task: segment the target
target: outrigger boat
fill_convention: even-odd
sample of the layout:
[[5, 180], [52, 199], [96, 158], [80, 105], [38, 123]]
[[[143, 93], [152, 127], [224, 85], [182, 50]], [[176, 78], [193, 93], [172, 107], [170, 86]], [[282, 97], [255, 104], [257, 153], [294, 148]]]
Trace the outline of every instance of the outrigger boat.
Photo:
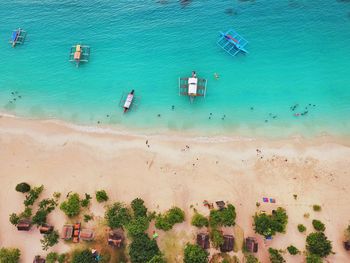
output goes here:
[[13, 31], [12, 34], [10, 42], [12, 45], [12, 47], [16, 47], [14, 46], [19, 45], [23, 44], [26, 36], [26, 31], [25, 31], [20, 28], [17, 28], [19, 29]]
[[76, 45], [71, 47], [69, 61], [74, 62], [75, 62], [77, 67], [78, 67], [81, 62], [87, 62], [89, 61], [90, 51], [90, 47], [85, 45], [78, 44]]
[[227, 33], [220, 32], [220, 37], [218, 41], [217, 42], [218, 45], [229, 54], [233, 56], [237, 55], [239, 52], [248, 53], [248, 52], [245, 48], [245, 46], [249, 43], [245, 39], [232, 29], [226, 32]]
[[123, 93], [123, 94], [118, 105], [124, 109], [124, 113], [125, 113], [133, 108], [137, 106], [137, 102], [136, 101], [138, 97], [137, 98], [134, 94], [135, 92], [134, 90], [130, 90], [132, 91], [128, 93]]
[[189, 96], [191, 103], [192, 103], [195, 97], [200, 96], [204, 97], [206, 96], [206, 92], [207, 80], [202, 78], [198, 78], [195, 71], [193, 71], [191, 77], [187, 77], [179, 78], [179, 95]]

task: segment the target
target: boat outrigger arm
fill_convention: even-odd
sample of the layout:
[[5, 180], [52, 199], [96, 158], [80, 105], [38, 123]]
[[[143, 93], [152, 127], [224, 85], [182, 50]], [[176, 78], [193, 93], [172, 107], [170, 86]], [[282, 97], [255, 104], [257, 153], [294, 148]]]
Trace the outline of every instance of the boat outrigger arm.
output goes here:
[[198, 78], [195, 72], [193, 72], [191, 77], [189, 77], [179, 78], [179, 95], [188, 96], [190, 99], [191, 103], [192, 103], [195, 97], [200, 96], [205, 97], [206, 95], [207, 80], [202, 78]]
[[240, 52], [247, 53], [249, 53], [248, 52], [245, 47], [248, 43], [245, 39], [232, 29], [224, 33], [225, 32], [220, 32], [220, 37], [218, 41], [217, 42], [218, 45], [229, 54], [232, 56], [234, 56]]
[[69, 61], [74, 62], [76, 62], [76, 65], [79, 66], [79, 63], [82, 62], [89, 62], [90, 48], [91, 47], [79, 44], [78, 44], [76, 45], [71, 47], [70, 56]]

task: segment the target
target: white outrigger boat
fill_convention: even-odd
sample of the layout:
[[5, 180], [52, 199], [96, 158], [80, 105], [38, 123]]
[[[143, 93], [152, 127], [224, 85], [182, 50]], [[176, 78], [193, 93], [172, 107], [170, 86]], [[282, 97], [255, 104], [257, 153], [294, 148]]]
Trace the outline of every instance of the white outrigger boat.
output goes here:
[[134, 94], [135, 92], [134, 90], [130, 90], [132, 91], [128, 93], [123, 93], [123, 94], [118, 105], [124, 109], [124, 113], [125, 113], [138, 105], [136, 103], [137, 98]]
[[187, 77], [179, 78], [179, 95], [188, 96], [189, 96], [191, 103], [192, 103], [195, 97], [200, 96], [204, 97], [206, 96], [206, 92], [207, 80], [202, 78], [198, 78], [195, 71], [193, 71], [191, 77]]

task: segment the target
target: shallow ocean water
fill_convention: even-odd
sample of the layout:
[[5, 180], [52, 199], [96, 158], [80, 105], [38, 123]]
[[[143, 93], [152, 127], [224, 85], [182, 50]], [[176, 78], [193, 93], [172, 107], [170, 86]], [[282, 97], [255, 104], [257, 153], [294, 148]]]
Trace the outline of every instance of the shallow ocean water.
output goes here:
[[[123, 125], [145, 129], [193, 130], [202, 133], [232, 133], [244, 135], [259, 135], [286, 136], [291, 134], [316, 135], [324, 132], [339, 135], [350, 135], [350, 17], [350, 3], [333, 0], [238, 1], [226, 0], [181, 1], [119, 0], [56, 1], [50, 0], [5, 0], [0, 2], [0, 110], [31, 118], [56, 118], [82, 124], [102, 124]], [[197, 99], [191, 105], [187, 97], [178, 96], [178, 78], [190, 75], [194, 69], [199, 76], [209, 80], [206, 99]], [[222, 51], [216, 44], [218, 32], [233, 28], [249, 41], [247, 55], [240, 54], [233, 58]], [[91, 46], [90, 62], [78, 68], [68, 61], [70, 47], [79, 42]], [[124, 116], [118, 104], [122, 93], [132, 90], [139, 96], [138, 108]], [[19, 27], [28, 31], [26, 43], [13, 49], [8, 42], [12, 30]], [[306, 116], [296, 117], [292, 114], [306, 112]], [[216, 72], [220, 75], [219, 81], [212, 76]], [[294, 112], [289, 108], [298, 104]]]

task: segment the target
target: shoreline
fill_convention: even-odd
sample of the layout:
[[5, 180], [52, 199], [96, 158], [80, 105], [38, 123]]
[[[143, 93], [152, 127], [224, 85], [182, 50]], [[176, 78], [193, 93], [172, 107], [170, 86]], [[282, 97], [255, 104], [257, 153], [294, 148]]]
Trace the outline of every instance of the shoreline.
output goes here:
[[284, 141], [303, 142], [315, 142], [317, 145], [319, 142], [326, 143], [336, 143], [348, 146], [350, 146], [350, 136], [344, 136], [329, 134], [321, 131], [319, 135], [309, 137], [301, 134], [296, 134], [285, 137], [275, 137], [275, 138], [260, 136], [245, 136], [232, 133], [229, 132], [216, 134], [207, 134], [192, 130], [172, 130], [165, 128], [158, 130], [159, 127], [142, 129], [144, 128], [127, 127], [122, 125], [89, 125], [79, 124], [55, 118], [40, 119], [23, 117], [8, 113], [0, 112], [0, 118], [11, 119], [15, 119], [21, 121], [26, 121], [32, 123], [36, 123], [54, 125], [74, 131], [89, 134], [116, 136], [131, 136], [139, 138], [154, 138], [161, 139], [165, 141], [174, 141], [201, 142], [206, 143], [219, 142], [223, 143], [230, 142], [241, 142], [264, 141], [268, 141], [272, 143], [276, 143]]

